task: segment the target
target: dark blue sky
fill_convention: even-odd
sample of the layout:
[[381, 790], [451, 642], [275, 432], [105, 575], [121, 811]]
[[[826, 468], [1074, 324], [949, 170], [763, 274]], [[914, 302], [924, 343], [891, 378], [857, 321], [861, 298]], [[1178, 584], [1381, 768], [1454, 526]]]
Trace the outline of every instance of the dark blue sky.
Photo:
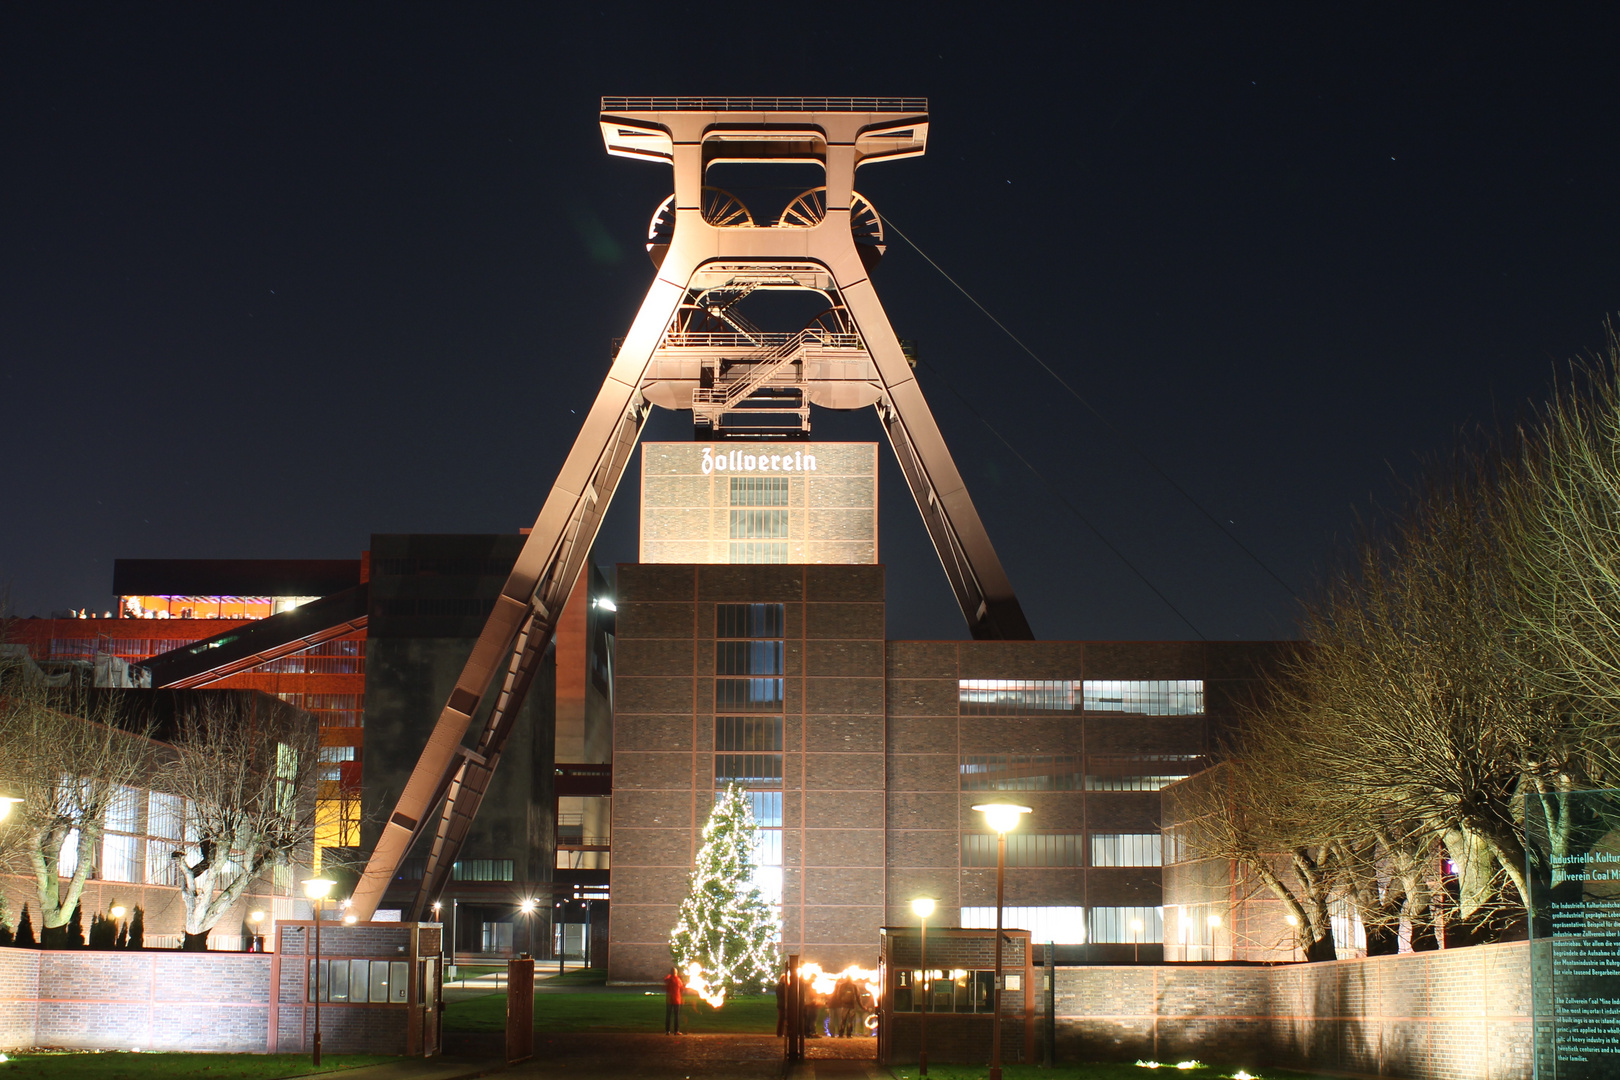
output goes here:
[[[878, 206], [1300, 593], [1333, 561], [1367, 504], [1469, 424], [1511, 421], [1567, 358], [1602, 345], [1604, 317], [1620, 307], [1620, 150], [1613, 22], [1550, 5], [1244, 6], [1071, 5], [1051, 15], [938, 5], [762, 8], [667, 5], [14, 5], [0, 45], [0, 375], [7, 496], [0, 512], [0, 573], [20, 614], [109, 605], [115, 557], [354, 557], [372, 532], [507, 531], [530, 523], [652, 275], [639, 241], [670, 181], [666, 169], [606, 157], [594, 122], [600, 94], [927, 94], [934, 120], [927, 157], [863, 171], [858, 185]], [[950, 392], [956, 386], [1211, 639], [1289, 635], [1296, 603], [906, 247], [896, 242], [875, 279], [899, 333], [920, 343], [928, 394], [1038, 635], [1050, 638], [1186, 638], [1194, 633], [1079, 524]], [[894, 637], [959, 637], [965, 629], [897, 471], [887, 465], [881, 523]], [[598, 553], [606, 563], [635, 559], [634, 485], [621, 490]], [[867, 412], [816, 418], [820, 437], [881, 438]], [[658, 414], [647, 437], [687, 438], [686, 416]]]

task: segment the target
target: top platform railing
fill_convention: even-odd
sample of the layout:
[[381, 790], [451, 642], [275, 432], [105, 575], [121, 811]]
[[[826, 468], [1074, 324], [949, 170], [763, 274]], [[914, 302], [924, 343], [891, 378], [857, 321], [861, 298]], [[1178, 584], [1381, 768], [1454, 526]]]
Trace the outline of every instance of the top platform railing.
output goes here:
[[717, 112], [893, 112], [916, 113], [927, 111], [927, 99], [923, 97], [694, 97], [675, 96], [610, 97], [601, 98], [601, 111], [608, 113], [621, 112], [665, 112], [688, 111]]

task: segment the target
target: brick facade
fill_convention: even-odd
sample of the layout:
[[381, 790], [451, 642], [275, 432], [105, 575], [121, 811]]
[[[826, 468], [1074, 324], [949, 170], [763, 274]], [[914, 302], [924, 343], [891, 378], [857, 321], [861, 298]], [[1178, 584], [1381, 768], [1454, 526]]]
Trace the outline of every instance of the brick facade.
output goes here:
[[[782, 677], [783, 945], [830, 970], [873, 963], [880, 926], [910, 924], [909, 899], [923, 894], [938, 898], [937, 926], [960, 925], [964, 908], [986, 909], [995, 903], [995, 868], [964, 851], [964, 835], [980, 846], [989, 837], [973, 804], [1011, 797], [1034, 808], [1023, 829], [1068, 853], [1043, 865], [1008, 865], [1006, 906], [1090, 911], [1106, 907], [1115, 921], [1162, 904], [1158, 865], [1094, 865], [1091, 842], [1096, 834], [1149, 843], [1152, 864], [1158, 862], [1159, 793], [1151, 784], [1093, 784], [1091, 775], [1130, 761], [1138, 774], [1200, 768], [1223, 724], [1277, 646], [1252, 643], [886, 642], [883, 566], [627, 564], [618, 567], [614, 737], [612, 981], [652, 981], [668, 968], [668, 943], [715, 790], [717, 604], [782, 604], [785, 617]], [[961, 680], [1024, 680], [1076, 688], [1085, 680], [1201, 685], [1203, 710], [1170, 716], [1068, 706], [988, 715], [962, 706]], [[1064, 774], [1026, 789], [969, 789], [964, 768], [988, 760], [1063, 761]], [[1096, 958], [1129, 958], [1133, 947], [1116, 933]]]

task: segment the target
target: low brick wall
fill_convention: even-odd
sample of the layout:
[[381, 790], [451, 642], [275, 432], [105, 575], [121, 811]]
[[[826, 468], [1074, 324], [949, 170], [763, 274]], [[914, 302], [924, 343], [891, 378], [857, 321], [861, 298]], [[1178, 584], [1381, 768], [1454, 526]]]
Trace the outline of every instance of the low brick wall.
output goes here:
[[35, 1046], [189, 1051], [262, 1052], [268, 1049], [271, 957], [260, 954], [153, 952], [45, 951], [0, 948], [0, 1046], [8, 1049]]
[[39, 953], [33, 950], [0, 948], [0, 1050], [34, 1046], [38, 1007]]
[[1435, 952], [1305, 965], [1173, 965], [1057, 968], [1056, 1035], [1059, 1060], [1199, 1059], [1246, 1065], [1301, 1066], [1424, 1080], [1530, 1080], [1529, 945], [1520, 942]]
[[[42, 950], [0, 947], [0, 1049], [44, 1047], [230, 1052], [302, 1051], [310, 1047], [315, 1011], [308, 997], [307, 922], [277, 925], [278, 953], [147, 951]], [[370, 923], [350, 926], [323, 924], [322, 960], [328, 963], [401, 964], [401, 995], [384, 1002], [328, 1003], [320, 1007], [324, 1049], [330, 1052], [417, 1053], [430, 1043], [436, 1015], [422, 1001], [418, 975], [430, 971], [436, 980], [440, 930], [433, 924]]]

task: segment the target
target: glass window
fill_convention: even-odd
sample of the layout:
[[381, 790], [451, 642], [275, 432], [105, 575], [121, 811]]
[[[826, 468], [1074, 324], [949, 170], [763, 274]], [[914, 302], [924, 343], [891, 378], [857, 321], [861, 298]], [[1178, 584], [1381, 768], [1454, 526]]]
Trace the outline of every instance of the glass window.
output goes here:
[[730, 477], [730, 505], [735, 507], [754, 506], [788, 506], [789, 479], [784, 477], [735, 477]]
[[784, 604], [719, 604], [716, 608], [716, 638], [780, 638], [784, 636]]
[[784, 680], [780, 678], [762, 678], [736, 679], [722, 678], [716, 680], [716, 692], [715, 707], [717, 712], [769, 712], [782, 710], [784, 697]]
[[1141, 867], [1161, 865], [1162, 843], [1160, 833], [1145, 834], [1091, 834], [1091, 865], [1095, 867]]
[[721, 716], [715, 718], [715, 749], [719, 752], [780, 752], [783, 748], [783, 718], [779, 716], [768, 717], [748, 716]]
[[1081, 684], [1072, 680], [1011, 680], [959, 679], [959, 704], [962, 715], [1015, 715], [1033, 712], [1076, 711]]
[[393, 1003], [404, 1003], [408, 1001], [409, 979], [409, 965], [407, 961], [391, 961], [389, 965], [389, 993], [388, 1000]]
[[350, 1000], [356, 1003], [366, 1002], [368, 998], [368, 977], [369, 961], [362, 959], [353, 959], [347, 962]]
[[1094, 907], [1089, 910], [1089, 922], [1090, 940], [1094, 943], [1161, 943], [1163, 939], [1163, 908], [1153, 907]]
[[1089, 712], [1118, 712], [1149, 715], [1201, 715], [1204, 711], [1204, 688], [1202, 680], [1160, 681], [1125, 681], [1087, 680], [1084, 684], [1084, 709]]
[[[1030, 931], [1032, 942], [1052, 942], [1056, 944], [1083, 944], [1087, 941], [1086, 931], [1085, 908], [1077, 906], [1069, 907], [1054, 906], [1050, 907], [1007, 907], [1003, 909], [1003, 927], [1022, 929]], [[992, 929], [996, 924], [996, 909], [992, 906], [979, 907], [965, 907], [961, 909], [961, 927]]]
[[734, 509], [729, 512], [729, 535], [732, 540], [786, 539], [788, 535], [789, 512], [785, 510], [740, 510]]
[[[1006, 838], [1006, 866], [1011, 867], [1083, 867], [1082, 833], [1051, 833], [1045, 834], [1009, 833]], [[997, 863], [997, 838], [995, 834], [969, 833], [962, 837], [962, 866], [967, 867], [995, 867]]]
[[375, 1003], [387, 1003], [390, 999], [390, 962], [383, 960], [373, 960], [369, 962], [369, 1001]]
[[1080, 757], [1076, 755], [970, 755], [963, 758], [960, 765], [961, 788], [965, 791], [1077, 790], [1081, 784]]
[[716, 754], [715, 759], [716, 785], [722, 787], [731, 784], [747, 786], [780, 786], [783, 778], [783, 754]]
[[1157, 791], [1200, 770], [1204, 766], [1201, 755], [1095, 755], [1086, 757], [1085, 791]]
[[1203, 680], [1155, 681], [1104, 680], [1022, 680], [959, 679], [959, 705], [962, 715], [1016, 715], [1046, 712], [1114, 712], [1147, 715], [1201, 715], [1204, 711]]
[[328, 976], [330, 989], [326, 1000], [342, 1003], [349, 1000], [348, 989], [350, 964], [340, 960], [331, 962]]
[[729, 546], [728, 561], [733, 564], [786, 564], [788, 560], [788, 546], [786, 542], [757, 541], [732, 541]]
[[720, 675], [783, 675], [784, 642], [777, 641], [722, 641], [717, 643], [716, 660], [716, 673]]

